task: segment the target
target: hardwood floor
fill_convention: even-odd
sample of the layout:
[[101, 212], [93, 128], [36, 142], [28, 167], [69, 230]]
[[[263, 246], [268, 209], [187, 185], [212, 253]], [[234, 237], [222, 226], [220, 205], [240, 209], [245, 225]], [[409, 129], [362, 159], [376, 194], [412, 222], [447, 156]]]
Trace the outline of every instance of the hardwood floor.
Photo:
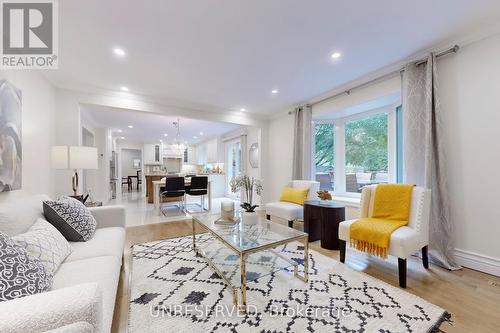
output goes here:
[[[500, 278], [468, 269], [451, 272], [431, 264], [429, 270], [424, 269], [420, 258], [414, 257], [408, 259], [408, 278], [406, 291], [414, 294], [451, 312], [453, 323], [444, 323], [441, 328], [446, 332], [499, 332], [500, 322]], [[112, 332], [126, 332], [128, 316], [129, 288], [129, 278], [131, 258], [131, 246], [139, 243], [189, 235], [191, 231], [191, 221], [186, 221], [173, 222], [145, 225], [127, 228], [126, 246], [124, 252], [124, 268], [121, 273], [117, 294]], [[394, 286], [398, 286], [397, 263], [397, 257], [386, 261], [356, 252], [347, 250], [346, 257], [346, 264], [356, 270], [365, 272]], [[338, 261], [340, 252], [322, 249], [318, 242], [313, 242], [311, 248]]]

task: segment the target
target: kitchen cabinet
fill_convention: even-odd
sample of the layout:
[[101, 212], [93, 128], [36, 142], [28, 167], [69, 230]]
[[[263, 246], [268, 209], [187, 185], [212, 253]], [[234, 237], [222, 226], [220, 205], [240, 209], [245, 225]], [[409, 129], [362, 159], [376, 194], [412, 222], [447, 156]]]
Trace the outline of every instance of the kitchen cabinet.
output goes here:
[[207, 163], [217, 163], [217, 139], [213, 139], [208, 141], [207, 142], [206, 144], [207, 148]]
[[157, 165], [161, 164], [161, 158], [162, 160], [161, 151], [161, 145], [159, 144], [146, 144], [145, 143], [143, 152], [144, 156], [144, 164], [147, 165], [145, 164], [153, 165], [153, 164]]
[[183, 160], [185, 164], [198, 164], [198, 162], [196, 154], [196, 147], [191, 145], [184, 150]]
[[164, 148], [163, 152], [163, 156], [166, 157], [182, 158], [183, 156], [184, 150], [181, 149], [174, 145], [166, 145]]
[[196, 154], [197, 164], [199, 165], [203, 165], [207, 164], [207, 147], [206, 143], [201, 143], [203, 144], [199, 144], [196, 148]]
[[197, 164], [202, 165], [218, 163], [224, 163], [224, 143], [218, 138], [214, 138], [196, 146], [196, 156]]

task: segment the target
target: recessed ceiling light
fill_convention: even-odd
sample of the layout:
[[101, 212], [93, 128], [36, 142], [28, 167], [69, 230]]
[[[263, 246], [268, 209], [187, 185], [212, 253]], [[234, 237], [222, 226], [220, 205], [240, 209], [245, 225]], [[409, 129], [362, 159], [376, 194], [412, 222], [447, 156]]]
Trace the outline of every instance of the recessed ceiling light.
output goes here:
[[119, 138], [123, 140], [126, 138], [122, 136], [122, 137]]
[[124, 86], [123, 85], [120, 89], [125, 92], [129, 91], [128, 87]]
[[278, 92], [278, 90], [276, 89], [274, 89], [270, 92], [273, 94], [277, 94]]
[[120, 129], [117, 130], [118, 133], [122, 133], [124, 131]]
[[199, 135], [202, 136], [205, 134], [202, 132], [200, 132]]
[[332, 52], [331, 58], [333, 59], [337, 59], [341, 57], [341, 53], [337, 52], [333, 53]]
[[116, 55], [120, 57], [124, 57], [126, 54], [126, 52], [121, 48], [114, 48], [113, 51], [115, 54]]
[[193, 139], [197, 139], [198, 137], [197, 136], [193, 136]]
[[242, 112], [245, 112], [247, 110], [244, 108], [240, 108], [241, 113]]
[[132, 129], [134, 126], [132, 125], [128, 125], [128, 128]]
[[164, 137], [168, 137], [168, 134], [166, 133], [165, 132]]

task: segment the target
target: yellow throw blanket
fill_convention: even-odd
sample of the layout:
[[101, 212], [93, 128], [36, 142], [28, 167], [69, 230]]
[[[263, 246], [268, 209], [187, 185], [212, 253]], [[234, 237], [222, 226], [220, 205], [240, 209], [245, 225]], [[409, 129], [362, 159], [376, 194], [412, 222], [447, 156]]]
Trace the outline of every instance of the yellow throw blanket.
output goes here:
[[386, 259], [391, 234], [400, 227], [408, 224], [411, 196], [414, 185], [404, 184], [381, 184], [376, 187], [372, 216], [369, 218], [361, 218], [352, 224], [350, 228], [350, 245], [358, 250], [382, 257]]

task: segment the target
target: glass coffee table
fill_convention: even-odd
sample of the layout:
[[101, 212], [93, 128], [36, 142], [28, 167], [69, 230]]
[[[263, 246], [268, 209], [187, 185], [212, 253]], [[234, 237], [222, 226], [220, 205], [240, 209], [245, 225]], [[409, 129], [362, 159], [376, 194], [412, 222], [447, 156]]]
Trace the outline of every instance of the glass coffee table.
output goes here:
[[[209, 265], [224, 281], [232, 293], [234, 306], [238, 306], [240, 310], [245, 311], [247, 302], [246, 292], [247, 283], [278, 271], [294, 267], [294, 276], [305, 282], [308, 282], [308, 235], [303, 232], [272, 222], [260, 217], [252, 223], [242, 222], [232, 225], [216, 224], [215, 222], [221, 215], [205, 214], [193, 215], [192, 223], [193, 233], [193, 249], [195, 253], [203, 257]], [[303, 276], [298, 273], [298, 262], [291, 260], [278, 253], [273, 248], [296, 241], [303, 243], [304, 253], [303, 265], [304, 267]], [[209, 233], [195, 233], [196, 224]], [[238, 298], [238, 288], [242, 294]]]

